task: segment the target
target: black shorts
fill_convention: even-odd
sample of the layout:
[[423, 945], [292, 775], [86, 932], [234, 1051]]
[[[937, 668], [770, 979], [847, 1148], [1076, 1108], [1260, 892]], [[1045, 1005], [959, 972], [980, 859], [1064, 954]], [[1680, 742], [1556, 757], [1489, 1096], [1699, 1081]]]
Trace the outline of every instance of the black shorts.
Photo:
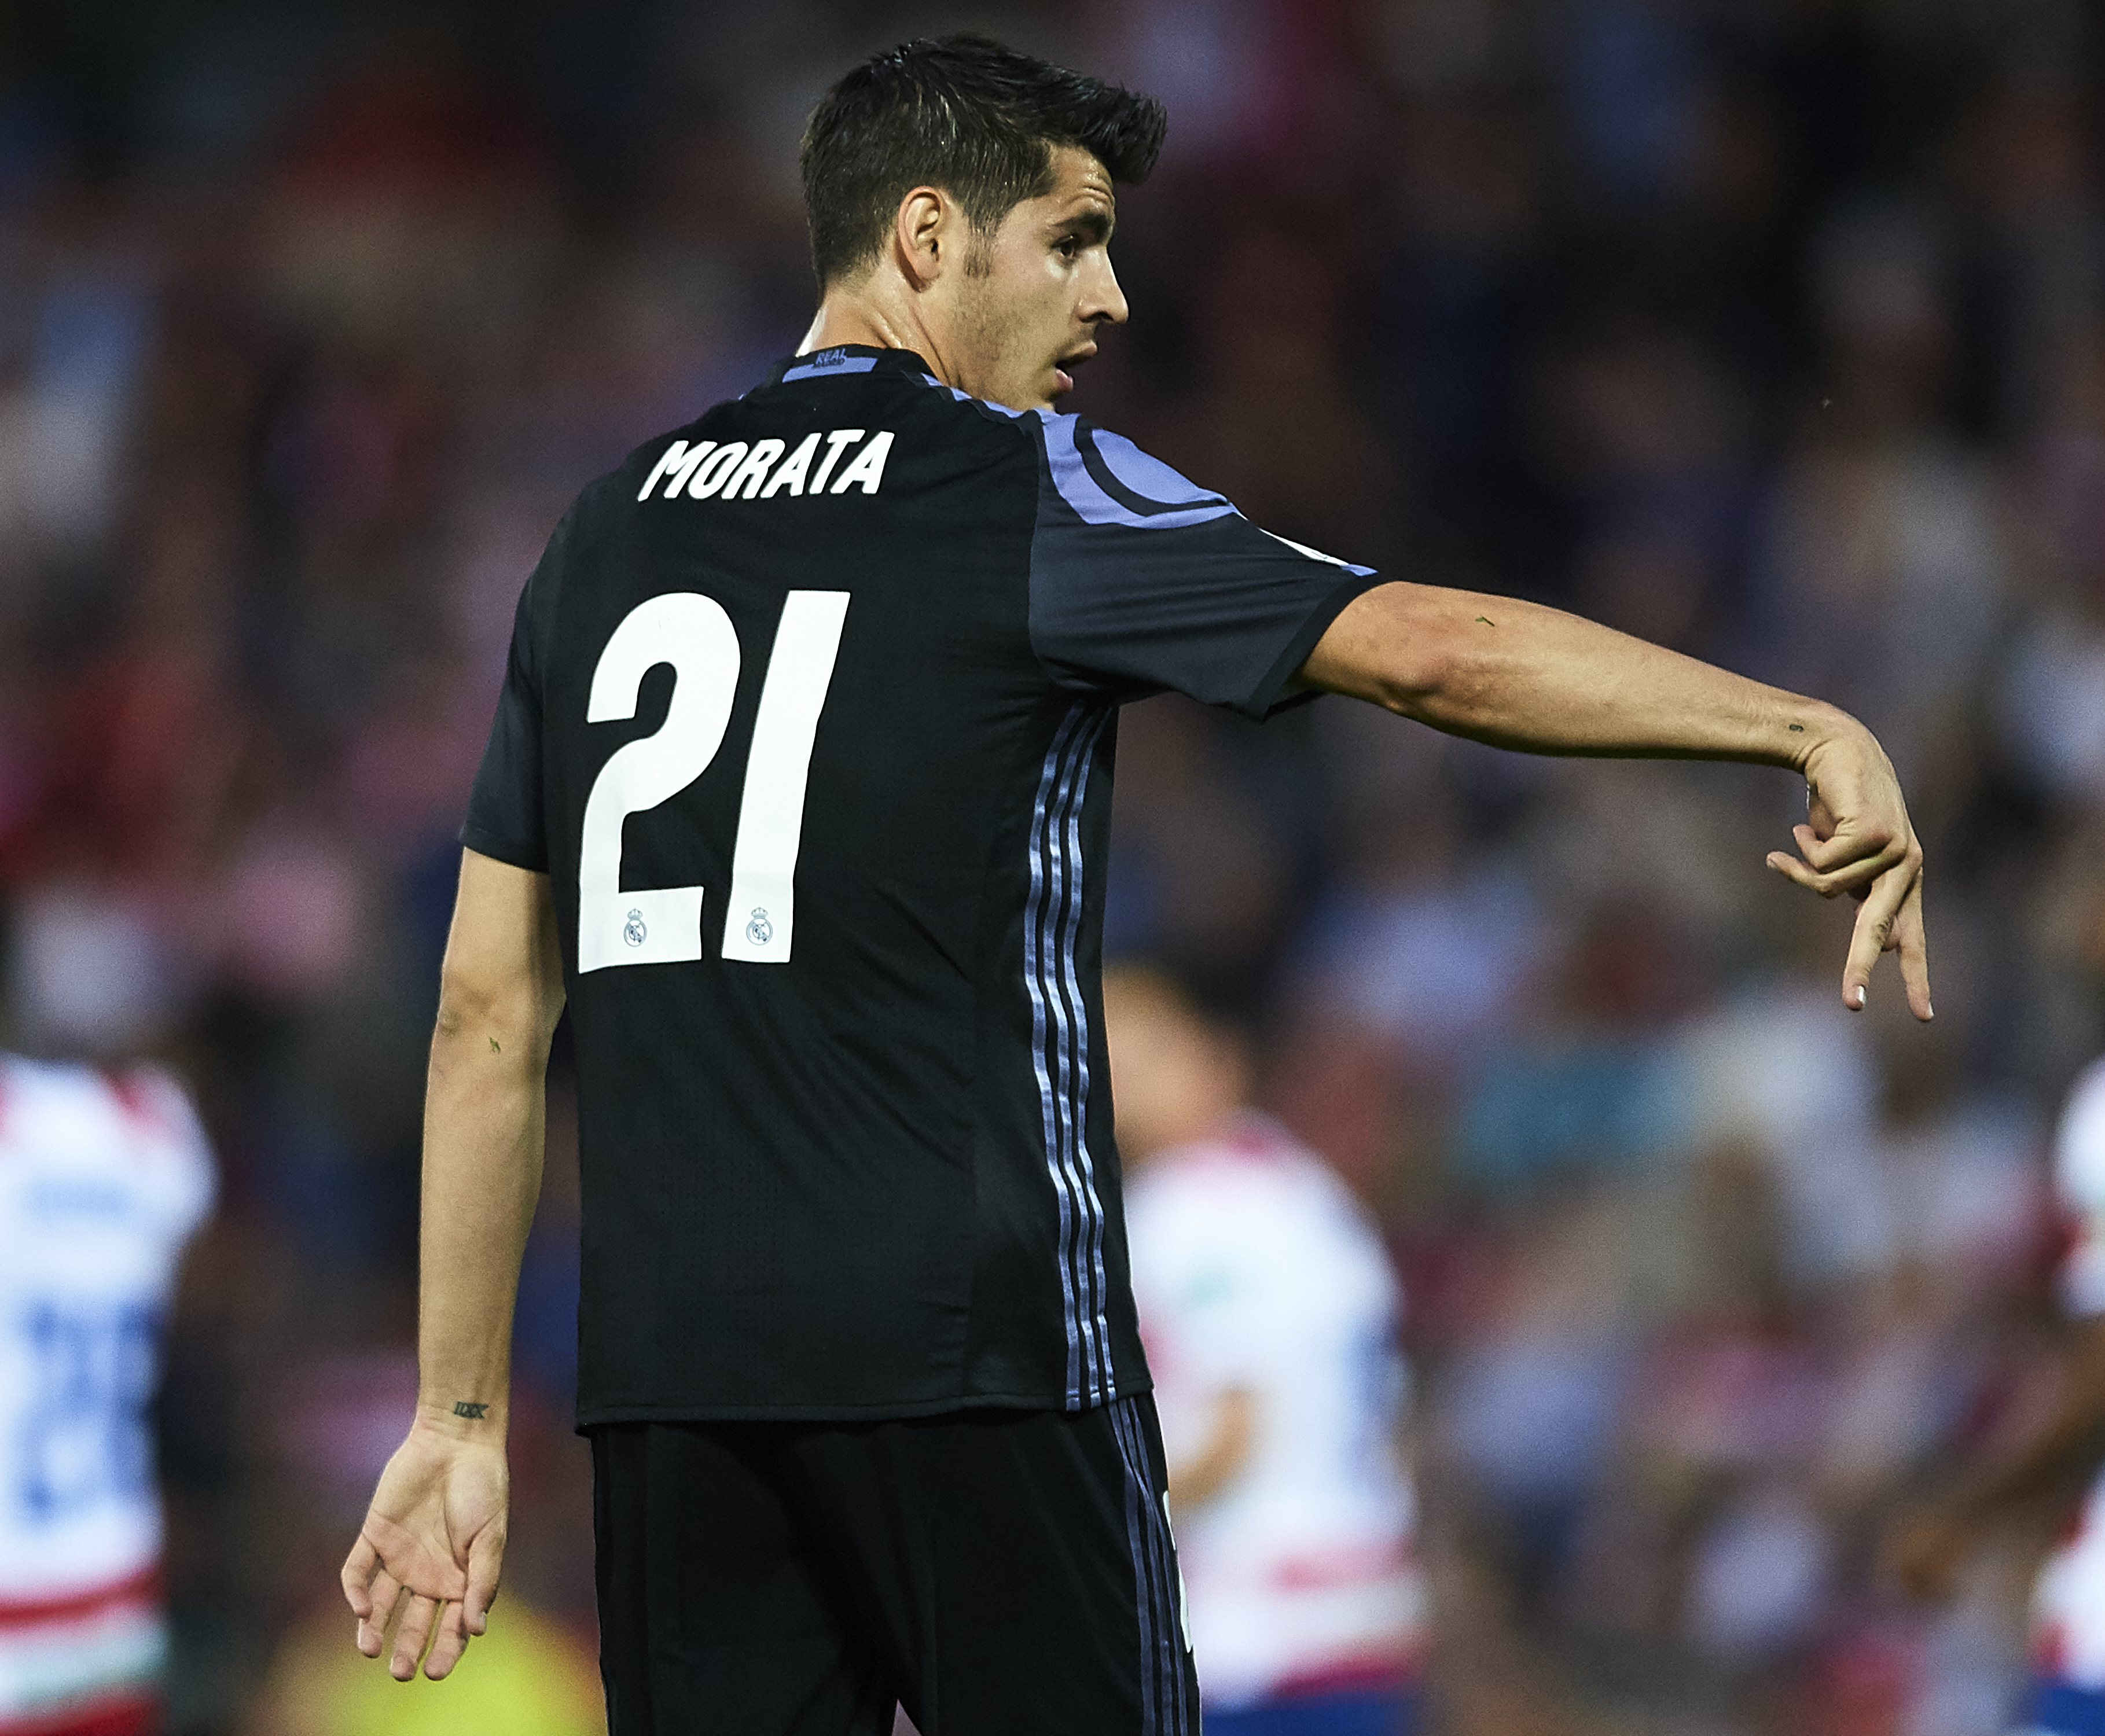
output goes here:
[[612, 1736], [889, 1736], [896, 1702], [927, 1736], [1197, 1736], [1200, 1710], [1165, 1500], [1162, 1454], [1151, 1399], [1142, 1395], [1082, 1412], [985, 1411], [865, 1424], [707, 1422], [608, 1424], [592, 1429], [601, 1646]]

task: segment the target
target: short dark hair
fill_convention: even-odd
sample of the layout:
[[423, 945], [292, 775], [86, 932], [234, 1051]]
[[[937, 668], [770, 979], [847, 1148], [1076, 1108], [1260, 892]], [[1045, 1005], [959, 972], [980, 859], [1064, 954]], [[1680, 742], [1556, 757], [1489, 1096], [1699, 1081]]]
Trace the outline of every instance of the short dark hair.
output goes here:
[[963, 33], [909, 42], [871, 58], [838, 81], [814, 109], [803, 136], [800, 159], [816, 271], [821, 290], [874, 259], [902, 199], [918, 185], [938, 186], [958, 199], [976, 231], [990, 234], [1017, 203], [1050, 190], [1053, 147], [1073, 145], [1092, 154], [1116, 183], [1143, 181], [1154, 166], [1167, 128], [1166, 111], [1158, 100], [1021, 54], [981, 35]]

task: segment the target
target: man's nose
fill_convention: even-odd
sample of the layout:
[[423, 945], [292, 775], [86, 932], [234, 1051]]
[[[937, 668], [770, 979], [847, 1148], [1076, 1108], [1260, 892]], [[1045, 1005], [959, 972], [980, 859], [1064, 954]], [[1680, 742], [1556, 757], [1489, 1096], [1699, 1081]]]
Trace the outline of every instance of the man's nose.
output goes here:
[[1081, 314], [1084, 319], [1121, 325], [1128, 319], [1128, 306], [1115, 272], [1106, 254], [1097, 273], [1094, 274]]

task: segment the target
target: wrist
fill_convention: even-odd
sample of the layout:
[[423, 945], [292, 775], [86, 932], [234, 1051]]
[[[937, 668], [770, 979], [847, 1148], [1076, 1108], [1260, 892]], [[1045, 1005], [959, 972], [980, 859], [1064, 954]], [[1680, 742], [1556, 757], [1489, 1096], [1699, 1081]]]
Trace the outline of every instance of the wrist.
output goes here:
[[1828, 751], [1842, 745], [1859, 746], [1866, 741], [1876, 743], [1867, 728], [1853, 716], [1824, 701], [1794, 698], [1785, 710], [1785, 719], [1792, 768], [1810, 780], [1815, 773], [1817, 760]]
[[502, 1444], [508, 1430], [508, 1396], [499, 1390], [481, 1397], [450, 1397], [442, 1395], [419, 1397], [412, 1430], [454, 1442]]

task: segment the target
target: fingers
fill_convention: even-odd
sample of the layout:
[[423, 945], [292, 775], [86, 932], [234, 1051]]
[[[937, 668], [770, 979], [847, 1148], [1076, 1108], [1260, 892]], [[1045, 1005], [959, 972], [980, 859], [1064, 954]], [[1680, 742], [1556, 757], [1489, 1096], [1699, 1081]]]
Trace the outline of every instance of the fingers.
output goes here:
[[1857, 860], [1884, 846], [1887, 841], [1880, 838], [1875, 846], [1844, 827], [1830, 832], [1817, 829], [1809, 821], [1794, 825], [1792, 834], [1805, 859], [1818, 871], [1825, 872]]
[[340, 1575], [340, 1582], [351, 1609], [362, 1622], [372, 1612], [371, 1581], [380, 1561], [378, 1553], [361, 1532], [346, 1559]]
[[1826, 897], [1847, 891], [1861, 895], [1873, 881], [1906, 859], [1910, 848], [1907, 838], [1885, 834], [1866, 835], [1844, 829], [1831, 837], [1824, 837], [1807, 823], [1794, 827], [1794, 837], [1812, 877], [1802, 882]]
[[1927, 1023], [1933, 1019], [1926, 947], [1926, 928], [1923, 915], [1921, 881], [1919, 872], [1904, 901], [1895, 930], [1894, 944], [1911, 1011], [1918, 1020]]
[[479, 1636], [486, 1631], [488, 1611], [497, 1594], [506, 1538], [501, 1524], [485, 1527], [471, 1542], [467, 1573], [467, 1584], [462, 1609], [467, 1633]]
[[389, 1666], [390, 1672], [398, 1682], [411, 1680], [431, 1638], [440, 1606], [439, 1601], [421, 1595], [412, 1594], [397, 1631]]
[[437, 1630], [424, 1664], [424, 1673], [430, 1680], [443, 1680], [465, 1652], [470, 1636], [466, 1624], [464, 1603], [449, 1600], [443, 1607], [437, 1626]]
[[445, 1603], [424, 1667], [424, 1674], [433, 1681], [445, 1679], [463, 1654], [472, 1638], [486, 1632], [488, 1611], [496, 1595], [503, 1550], [503, 1537], [498, 1527], [487, 1527], [471, 1542], [465, 1597]]
[[1866, 1005], [1869, 980], [1877, 960], [1888, 944], [1893, 918], [1893, 899], [1875, 891], [1858, 912], [1842, 977], [1842, 993], [1845, 1006], [1859, 1011]]
[[1910, 864], [1888, 872], [1875, 884], [1858, 913], [1843, 976], [1843, 995], [1845, 1005], [1856, 1011], [1865, 1006], [1869, 980], [1879, 955], [1888, 950], [1899, 951], [1904, 984], [1914, 1015], [1926, 1023], [1933, 1015], [1930, 1004], [1925, 939], [1921, 917], [1920, 864]]
[[383, 1569], [373, 1581], [369, 1611], [359, 1622], [356, 1637], [357, 1649], [368, 1658], [379, 1658], [386, 1646], [386, 1636], [399, 1617], [400, 1602], [406, 1589]]
[[[1853, 859], [1841, 868], [1823, 872], [1800, 858], [1781, 850], [1771, 852], [1766, 859], [1768, 867], [1808, 890], [1830, 900], [1847, 891], [1859, 896], [1879, 873], [1888, 870], [1892, 864], [1878, 857]], [[1794, 830], [1801, 850], [1809, 854], [1819, 846], [1808, 828], [1800, 825]]]
[[1782, 850], [1769, 852], [1766, 859], [1768, 867], [1801, 886], [1830, 898], [1835, 895], [1835, 889], [1824, 890], [1819, 876], [1799, 859]]
[[506, 1477], [502, 1448], [426, 1441], [414, 1431], [388, 1466], [340, 1577], [347, 1601], [358, 1617], [357, 1645], [364, 1656], [384, 1659], [397, 1680], [410, 1680], [422, 1662], [434, 1681], [451, 1673], [472, 1636], [482, 1631], [497, 1586], [503, 1548]]
[[1861, 899], [1843, 975], [1842, 993], [1845, 1006], [1860, 1011], [1866, 1003], [1869, 981], [1879, 957], [1885, 951], [1897, 951], [1906, 998], [1915, 1019], [1926, 1023], [1933, 1018], [1921, 899], [1920, 855], [1904, 848], [1897, 861], [1879, 867], [1880, 858], [1860, 858], [1842, 870], [1823, 872], [1811, 864], [1821, 841], [1803, 825], [1794, 831], [1804, 859], [1780, 850], [1769, 853], [1766, 865], [1794, 883], [1830, 899], [1848, 890]]

